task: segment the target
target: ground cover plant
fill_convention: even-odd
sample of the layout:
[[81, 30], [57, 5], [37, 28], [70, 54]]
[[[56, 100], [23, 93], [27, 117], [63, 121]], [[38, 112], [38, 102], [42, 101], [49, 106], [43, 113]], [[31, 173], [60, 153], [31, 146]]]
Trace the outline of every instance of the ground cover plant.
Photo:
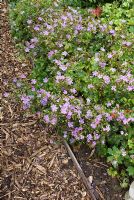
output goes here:
[[133, 92], [134, 88], [133, 67], [134, 63], [133, 58], [133, 34], [134, 30], [132, 1], [127, 1], [120, 7], [116, 4], [107, 4], [102, 7], [99, 13], [94, 9], [89, 9], [73, 8], [69, 6], [64, 7], [59, 2], [47, 1], [31, 1], [21, 0], [10, 13], [12, 31], [19, 48], [24, 51], [26, 56], [34, 60], [34, 67], [28, 81], [25, 81], [25, 74], [21, 75], [20, 79], [15, 78], [14, 82], [19, 89], [18, 95], [22, 103], [23, 109], [28, 110], [32, 110], [47, 126], [52, 127], [54, 126], [58, 133], [68, 140], [71, 143], [87, 143], [91, 148], [95, 148], [99, 155], [106, 157], [108, 162], [113, 166], [109, 169], [109, 174], [113, 176], [119, 175], [124, 178], [122, 186], [127, 186], [128, 176], [134, 176], [134, 134], [133, 130], [134, 114], [134, 107]]

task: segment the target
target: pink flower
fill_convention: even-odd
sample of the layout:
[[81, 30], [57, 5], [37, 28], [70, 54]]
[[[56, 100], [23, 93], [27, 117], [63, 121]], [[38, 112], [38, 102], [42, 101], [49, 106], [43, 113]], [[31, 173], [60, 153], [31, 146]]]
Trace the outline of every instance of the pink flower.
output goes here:
[[71, 37], [71, 35], [67, 34], [66, 37], [68, 39], [72, 38]]
[[91, 126], [94, 130], [97, 126], [97, 124], [95, 123], [91, 123]]
[[49, 123], [50, 121], [49, 116], [48, 115], [44, 115], [44, 118], [43, 118], [46, 123]]
[[69, 106], [70, 105], [69, 102], [67, 102], [59, 107], [61, 107], [61, 113], [63, 114], [67, 114]]
[[107, 125], [104, 129], [103, 127], [103, 131], [109, 132], [110, 130], [110, 125]]
[[115, 35], [115, 30], [111, 30], [108, 32], [112, 35]]
[[51, 104], [51, 108], [52, 112], [56, 112], [58, 108], [57, 107], [57, 106], [53, 104], [52, 106]]
[[27, 24], [30, 24], [28, 25], [32, 24], [32, 20], [27, 20]]
[[73, 122], [68, 122], [68, 126], [69, 128], [73, 128]]
[[74, 94], [77, 92], [75, 88], [71, 89], [69, 90]]
[[65, 90], [64, 89], [63, 94], [67, 94], [67, 91]]
[[25, 74], [21, 74], [20, 77], [20, 78], [25, 79], [26, 77], [26, 75]]
[[40, 30], [39, 25], [36, 25], [34, 28], [35, 31], [39, 31]]
[[55, 116], [50, 122], [52, 125], [56, 125], [57, 123], [57, 118]]
[[95, 72], [92, 72], [93, 76], [98, 76], [98, 72], [97, 71], [93, 71]]
[[91, 110], [88, 110], [85, 116], [87, 119], [91, 118], [93, 115]]
[[106, 65], [106, 63], [105, 62], [101, 62], [99, 63], [100, 67], [104, 68]]
[[67, 77], [66, 80], [67, 84], [70, 85], [73, 83], [72, 79], [69, 77]]
[[134, 90], [134, 86], [128, 86], [127, 89], [129, 91], [133, 91]]
[[61, 66], [59, 67], [62, 71], [66, 71], [67, 69], [67, 67], [63, 65], [59, 65]]
[[112, 86], [111, 89], [112, 91], [116, 91], [116, 86]]
[[89, 84], [88, 87], [88, 89], [94, 88], [93, 84]]
[[35, 47], [34, 43], [33, 45], [32, 43], [29, 47], [30, 49], [34, 49]]
[[32, 44], [33, 43], [37, 43], [38, 41], [39, 40], [35, 37], [31, 39]]
[[49, 35], [49, 32], [45, 30], [46, 31], [41, 32], [44, 33], [42, 34], [46, 36]]
[[110, 82], [110, 77], [106, 75], [102, 77], [104, 78], [103, 79], [106, 84], [109, 84]]
[[45, 83], [49, 82], [48, 81], [48, 78], [44, 78], [43, 81]]
[[36, 84], [37, 81], [34, 79], [32, 79], [31, 82], [31, 84]]
[[88, 134], [87, 137], [87, 142], [90, 142], [93, 138], [91, 134]]
[[4, 97], [8, 97], [9, 95], [8, 91], [7, 93], [6, 91], [3, 95]]
[[40, 17], [38, 17], [39, 22], [40, 21], [42, 21], [44, 20]]
[[32, 89], [30, 90], [35, 91], [35, 87], [32, 86]]
[[106, 104], [108, 108], [109, 107], [112, 105], [111, 102], [109, 102]]
[[112, 58], [114, 56], [112, 54], [108, 54], [108, 58]]
[[48, 53], [48, 58], [51, 58], [55, 53], [55, 51], [53, 50]]
[[31, 50], [27, 47], [25, 49], [26, 54], [27, 53]]
[[62, 51], [62, 55], [67, 56], [68, 54], [65, 50], [63, 53]]
[[80, 124], [84, 124], [84, 119], [81, 118], [79, 121]]

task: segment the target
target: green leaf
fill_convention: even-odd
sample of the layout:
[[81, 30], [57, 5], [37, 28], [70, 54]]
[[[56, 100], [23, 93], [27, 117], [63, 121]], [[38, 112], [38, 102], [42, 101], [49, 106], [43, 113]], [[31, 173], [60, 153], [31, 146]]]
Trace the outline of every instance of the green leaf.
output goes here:
[[129, 176], [134, 176], [134, 167], [133, 166], [129, 166], [127, 169], [127, 170], [129, 174]]

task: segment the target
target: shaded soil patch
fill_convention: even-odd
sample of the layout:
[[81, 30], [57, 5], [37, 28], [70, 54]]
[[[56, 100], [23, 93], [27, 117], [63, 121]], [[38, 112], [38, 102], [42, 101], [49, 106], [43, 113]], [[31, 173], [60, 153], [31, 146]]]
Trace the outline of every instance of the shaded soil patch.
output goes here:
[[[72, 147], [73, 150], [75, 155], [83, 170], [87, 178], [92, 179], [93, 179], [92, 185], [93, 187], [96, 191], [96, 198], [99, 200], [99, 199], [112, 200], [123, 200], [125, 195], [125, 189], [122, 189], [120, 186], [119, 182], [116, 178], [112, 178], [112, 177], [108, 175], [107, 170], [109, 166], [106, 163], [103, 159], [97, 158], [93, 155], [92, 157], [91, 154], [91, 150], [87, 147], [89, 146], [82, 145], [77, 151], [77, 149]], [[102, 198], [101, 196], [102, 194]]]

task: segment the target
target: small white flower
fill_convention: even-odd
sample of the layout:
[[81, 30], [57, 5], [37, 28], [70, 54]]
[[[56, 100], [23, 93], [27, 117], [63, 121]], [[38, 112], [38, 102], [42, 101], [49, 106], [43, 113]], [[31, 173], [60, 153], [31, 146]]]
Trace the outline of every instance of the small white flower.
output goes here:
[[124, 135], [124, 131], [120, 131], [120, 134], [123, 135]]

